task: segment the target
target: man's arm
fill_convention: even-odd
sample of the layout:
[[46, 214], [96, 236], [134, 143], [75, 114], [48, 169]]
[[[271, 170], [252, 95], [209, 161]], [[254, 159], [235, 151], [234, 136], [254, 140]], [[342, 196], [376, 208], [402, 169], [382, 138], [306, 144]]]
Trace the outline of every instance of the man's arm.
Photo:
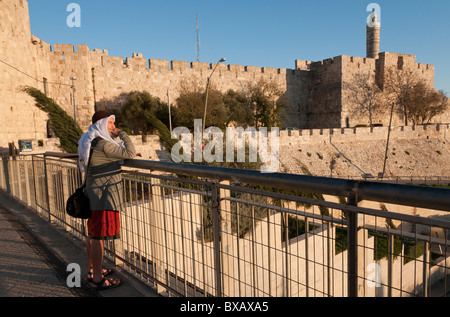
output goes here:
[[104, 142], [102, 148], [106, 156], [111, 159], [116, 159], [120, 160], [125, 159], [133, 159], [136, 155], [136, 151], [131, 139], [124, 130], [118, 133], [119, 138], [124, 141], [125, 149], [111, 142]]

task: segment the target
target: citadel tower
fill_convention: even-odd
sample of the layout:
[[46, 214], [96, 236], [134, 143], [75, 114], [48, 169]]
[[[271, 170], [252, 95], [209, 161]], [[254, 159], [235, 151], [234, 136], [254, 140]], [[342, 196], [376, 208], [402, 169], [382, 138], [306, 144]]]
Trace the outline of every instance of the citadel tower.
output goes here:
[[369, 22], [368, 22], [366, 27], [367, 29], [367, 58], [378, 58], [380, 47], [380, 22], [378, 21], [378, 17], [375, 11], [373, 11], [369, 18]]

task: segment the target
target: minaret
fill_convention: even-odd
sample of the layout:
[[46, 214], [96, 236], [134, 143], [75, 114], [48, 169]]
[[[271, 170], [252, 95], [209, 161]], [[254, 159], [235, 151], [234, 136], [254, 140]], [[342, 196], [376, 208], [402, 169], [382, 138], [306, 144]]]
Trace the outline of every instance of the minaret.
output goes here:
[[380, 22], [378, 21], [378, 17], [374, 10], [369, 18], [369, 23], [367, 23], [367, 58], [378, 58], [380, 46]]

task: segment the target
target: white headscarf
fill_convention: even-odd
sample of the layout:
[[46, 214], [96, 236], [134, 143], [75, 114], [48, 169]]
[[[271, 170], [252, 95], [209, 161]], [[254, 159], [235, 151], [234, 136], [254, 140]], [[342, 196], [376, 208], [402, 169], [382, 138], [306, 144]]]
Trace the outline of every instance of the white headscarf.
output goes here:
[[112, 142], [118, 146], [125, 148], [123, 141], [116, 142], [110, 135], [108, 131], [108, 120], [112, 117], [115, 121], [115, 116], [111, 114], [111, 116], [104, 118], [89, 126], [88, 131], [82, 135], [78, 143], [78, 151], [79, 159], [78, 161], [81, 173], [85, 172], [89, 161], [89, 156], [91, 145], [91, 143], [95, 138], [100, 137], [108, 141]]

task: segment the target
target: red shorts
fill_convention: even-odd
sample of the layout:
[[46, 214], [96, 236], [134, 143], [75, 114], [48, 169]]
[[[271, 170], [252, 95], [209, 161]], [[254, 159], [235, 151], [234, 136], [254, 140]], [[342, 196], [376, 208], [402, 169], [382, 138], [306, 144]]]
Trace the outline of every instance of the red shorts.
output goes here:
[[120, 229], [119, 212], [115, 211], [105, 210], [103, 211], [93, 210], [91, 216], [87, 221], [88, 229], [88, 233], [91, 238], [96, 239], [116, 239], [120, 237]]

